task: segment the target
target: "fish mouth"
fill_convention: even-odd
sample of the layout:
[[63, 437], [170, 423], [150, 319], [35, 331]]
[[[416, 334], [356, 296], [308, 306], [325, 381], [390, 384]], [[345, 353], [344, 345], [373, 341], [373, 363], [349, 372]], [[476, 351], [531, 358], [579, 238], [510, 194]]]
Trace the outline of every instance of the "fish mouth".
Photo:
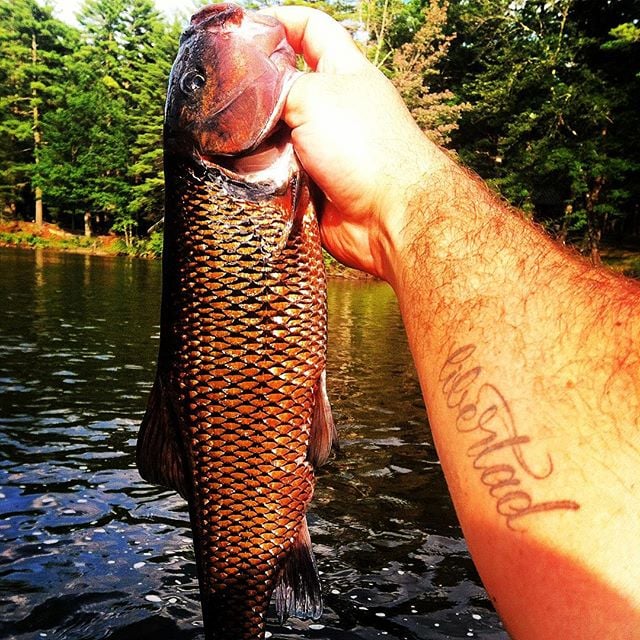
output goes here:
[[241, 183], [249, 185], [270, 185], [274, 191], [280, 191], [287, 188], [292, 179], [300, 172], [300, 166], [294, 151], [289, 128], [281, 121], [268, 136], [248, 150], [241, 153], [231, 155], [221, 154], [208, 154], [202, 151], [197, 154], [201, 163], [209, 169], [214, 169], [222, 176], [235, 183]]

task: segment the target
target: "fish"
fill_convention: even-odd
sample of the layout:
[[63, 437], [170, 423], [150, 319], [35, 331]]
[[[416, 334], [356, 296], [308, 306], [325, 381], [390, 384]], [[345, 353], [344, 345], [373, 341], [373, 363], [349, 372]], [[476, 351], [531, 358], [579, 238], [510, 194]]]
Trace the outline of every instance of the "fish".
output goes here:
[[188, 501], [206, 640], [252, 640], [263, 638], [271, 599], [281, 622], [290, 616], [317, 619], [322, 613], [322, 595], [306, 517], [315, 486], [315, 470], [329, 458], [338, 438], [326, 389], [327, 307], [326, 282], [317, 217], [312, 204], [311, 183], [294, 153], [290, 131], [281, 119], [288, 90], [297, 77], [295, 53], [286, 40], [284, 28], [275, 18], [226, 3], [207, 7], [194, 14], [184, 33], [169, 77], [164, 124], [165, 209], [159, 351], [155, 378], [138, 436], [136, 459], [140, 475], [147, 481], [175, 489]]

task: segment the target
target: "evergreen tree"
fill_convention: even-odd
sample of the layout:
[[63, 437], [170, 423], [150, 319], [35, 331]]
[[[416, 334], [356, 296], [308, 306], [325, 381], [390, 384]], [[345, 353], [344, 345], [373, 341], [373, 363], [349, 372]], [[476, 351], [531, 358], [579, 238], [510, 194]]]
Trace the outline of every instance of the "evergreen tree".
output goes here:
[[126, 179], [130, 157], [129, 140], [126, 134], [124, 107], [121, 102], [113, 99], [110, 84], [97, 76], [86, 63], [76, 60], [70, 67], [64, 102], [56, 111], [47, 114], [43, 122], [47, 140], [38, 169], [53, 204], [53, 214], [62, 222], [71, 221], [72, 229], [79, 226], [78, 216], [86, 221], [85, 233], [90, 234], [93, 227], [104, 231], [128, 204], [129, 188]]
[[60, 97], [60, 80], [65, 68], [65, 58], [75, 43], [74, 30], [52, 17], [51, 6], [42, 6], [34, 0], [0, 0], [0, 140], [0, 207], [22, 216], [31, 216], [41, 225], [43, 218], [43, 188], [34, 178], [42, 147], [46, 141], [43, 137], [41, 122], [43, 115], [54, 108]]
[[162, 135], [166, 89], [171, 66], [177, 53], [181, 25], [176, 22], [168, 26], [163, 23], [155, 22], [152, 43], [144, 51], [139, 78], [137, 106], [132, 113], [132, 129], [135, 139], [132, 149], [132, 163], [129, 170], [129, 175], [133, 185], [132, 190], [133, 197], [128, 206], [128, 212], [131, 219], [144, 230], [161, 218], [164, 214], [163, 142]]
[[177, 24], [167, 25], [151, 0], [87, 0], [78, 18], [85, 29], [88, 43], [92, 46], [94, 59], [100, 61], [104, 78], [113, 88], [112, 98], [122, 105], [125, 115], [122, 136], [127, 139], [130, 153], [127, 172], [121, 177], [127, 184], [127, 206], [118, 210], [113, 220], [115, 230], [122, 231], [129, 242], [133, 229], [144, 223], [145, 229], [163, 215], [162, 134], [163, 111], [168, 77], [173, 60], [177, 52], [180, 28]]
[[178, 44], [179, 26], [165, 24], [151, 0], [87, 0], [79, 15], [83, 43], [70, 61], [62, 107], [44, 121], [50, 140], [44, 152], [40, 170], [43, 182], [50, 185], [59, 215], [86, 216], [102, 231], [111, 228], [124, 234], [127, 244], [141, 221], [145, 227], [162, 216], [163, 204], [162, 152], [162, 121], [167, 79]]
[[[581, 241], [596, 261], [602, 234], [640, 232], [640, 34], [635, 0], [514, 0], [462, 0], [448, 5], [447, 0], [288, 0], [325, 8], [352, 31], [370, 58], [395, 82], [420, 125], [441, 144], [451, 137], [464, 160], [495, 185], [511, 202], [529, 212], [564, 239]], [[45, 202], [48, 214], [76, 226], [87, 213], [105, 230], [113, 227], [131, 240], [132, 232], [142, 233], [163, 214], [162, 122], [167, 80], [178, 45], [180, 26], [164, 21], [151, 0], [86, 0], [79, 16], [79, 30], [53, 19], [50, 7], [35, 0], [0, 0], [0, 207], [22, 217], [33, 217], [37, 201]]]

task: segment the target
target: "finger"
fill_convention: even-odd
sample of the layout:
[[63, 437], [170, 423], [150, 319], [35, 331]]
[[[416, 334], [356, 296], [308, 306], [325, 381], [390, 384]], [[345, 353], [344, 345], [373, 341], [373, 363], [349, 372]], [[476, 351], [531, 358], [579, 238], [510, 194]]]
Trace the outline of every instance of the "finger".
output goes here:
[[302, 54], [307, 62], [314, 70], [332, 73], [353, 73], [361, 70], [369, 64], [352, 39], [348, 32], [338, 23], [326, 14], [318, 10], [300, 6], [281, 6], [268, 8], [262, 11], [275, 17], [284, 25], [288, 41], [297, 53]]
[[286, 123], [290, 128], [294, 129], [317, 117], [321, 119], [323, 114], [317, 112], [322, 108], [320, 104], [329, 99], [333, 92], [333, 88], [329, 80], [336, 77], [322, 74], [308, 74], [298, 74], [288, 91], [283, 117]]

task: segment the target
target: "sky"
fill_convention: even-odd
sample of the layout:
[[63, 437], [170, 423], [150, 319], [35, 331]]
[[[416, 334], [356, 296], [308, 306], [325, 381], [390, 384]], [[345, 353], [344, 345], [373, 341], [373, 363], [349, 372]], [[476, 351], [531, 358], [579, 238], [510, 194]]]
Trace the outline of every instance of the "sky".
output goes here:
[[[52, 0], [52, 3], [55, 8], [55, 16], [74, 25], [74, 15], [83, 3], [83, 0]], [[189, 15], [192, 11], [192, 3], [188, 0], [154, 0], [157, 8], [170, 18], [180, 11]]]

